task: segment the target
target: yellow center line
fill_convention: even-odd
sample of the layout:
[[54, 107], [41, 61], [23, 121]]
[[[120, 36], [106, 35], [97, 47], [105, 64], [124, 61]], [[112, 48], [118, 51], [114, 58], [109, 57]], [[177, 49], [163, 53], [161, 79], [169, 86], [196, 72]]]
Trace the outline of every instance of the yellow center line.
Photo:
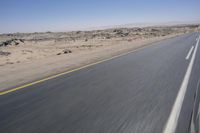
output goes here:
[[[61, 73], [55, 75], [39, 80], [23, 85], [19, 87], [14, 88], [0, 92], [0, 96], [3, 95], [19, 90], [33, 85], [46, 81], [52, 79], [56, 78], [60, 76], [74, 72], [85, 68], [99, 64], [113, 59], [123, 56], [136, 51], [142, 48], [139, 48], [138, 49], [128, 52], [118, 55], [114, 56], [110, 58], [106, 59], [93, 63], [87, 65], [71, 70]], [[145, 47], [141, 47], [143, 48]]]
[[159, 42], [163, 40], [172, 38], [174, 37], [169, 37], [171, 38], [165, 38], [158, 41], [152, 42], [151, 41], [150, 45], [143, 46], [139, 48], [137, 48], [134, 50], [124, 53], [114, 56], [110, 58], [104, 59], [100, 61], [98, 61], [94, 63], [89, 64], [75, 69], [64, 72], [51, 76], [48, 77], [43, 79], [39, 80], [23, 85], [19, 87], [14, 88], [0, 92], [0, 96], [3, 95], [13, 92], [14, 92], [21, 89], [31, 86], [36, 84], [41, 83], [48, 80], [56, 78], [60, 76], [74, 72], [85, 68], [99, 64], [113, 59], [129, 54], [140, 50], [145, 48], [158, 44], [155, 42]]

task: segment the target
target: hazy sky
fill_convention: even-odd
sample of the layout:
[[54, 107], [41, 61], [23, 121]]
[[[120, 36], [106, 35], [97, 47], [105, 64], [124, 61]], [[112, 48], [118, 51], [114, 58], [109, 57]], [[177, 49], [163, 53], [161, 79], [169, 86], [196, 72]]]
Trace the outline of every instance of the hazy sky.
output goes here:
[[181, 21], [200, 21], [200, 0], [0, 0], [0, 33], [17, 32], [54, 31], [59, 31], [76, 30], [84, 28], [124, 24], [131, 23], [146, 22], [144, 23], [153, 22], [158, 23], [162, 22]]

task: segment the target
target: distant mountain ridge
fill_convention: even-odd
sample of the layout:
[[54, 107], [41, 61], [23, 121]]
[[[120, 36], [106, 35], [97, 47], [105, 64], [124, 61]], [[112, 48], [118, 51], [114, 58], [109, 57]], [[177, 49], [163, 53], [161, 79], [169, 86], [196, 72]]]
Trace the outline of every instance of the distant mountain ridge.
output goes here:
[[180, 25], [185, 25], [196, 24], [200, 24], [200, 21], [190, 21], [186, 22], [178, 21], [174, 21], [170, 22], [166, 22], [156, 23], [152, 22], [146, 23], [135, 23], [123, 24], [119, 25], [107, 26], [91, 27], [92, 28], [84, 28], [84, 30], [100, 30], [114, 28], [129, 28], [140, 27], [144, 27], [159, 26], [171, 26], [175, 25], [173, 26]]

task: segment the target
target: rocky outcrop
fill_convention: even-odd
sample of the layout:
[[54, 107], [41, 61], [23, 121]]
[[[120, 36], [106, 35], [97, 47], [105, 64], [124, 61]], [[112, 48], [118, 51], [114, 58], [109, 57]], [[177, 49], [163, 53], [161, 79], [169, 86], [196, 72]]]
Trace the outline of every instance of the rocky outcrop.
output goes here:
[[20, 43], [24, 43], [24, 40], [22, 39], [10, 39], [12, 40], [8, 40], [0, 43], [0, 46], [4, 46], [15, 45], [19, 45]]

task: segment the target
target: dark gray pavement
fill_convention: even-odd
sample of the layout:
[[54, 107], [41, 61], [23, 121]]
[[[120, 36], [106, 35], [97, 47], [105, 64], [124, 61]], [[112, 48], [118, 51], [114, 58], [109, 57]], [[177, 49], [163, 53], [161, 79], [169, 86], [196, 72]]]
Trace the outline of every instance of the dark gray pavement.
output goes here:
[[[25, 88], [15, 92], [0, 96], [0, 133], [162, 133], [163, 130], [169, 116], [190, 60], [185, 59], [192, 45], [196, 44], [197, 33], [192, 33], [165, 40], [148, 47], [121, 57], [71, 73]], [[198, 48], [196, 59], [183, 105], [177, 129], [177, 132], [183, 133], [188, 131], [194, 100], [194, 95], [197, 87], [197, 83], [200, 75], [200, 48]]]

